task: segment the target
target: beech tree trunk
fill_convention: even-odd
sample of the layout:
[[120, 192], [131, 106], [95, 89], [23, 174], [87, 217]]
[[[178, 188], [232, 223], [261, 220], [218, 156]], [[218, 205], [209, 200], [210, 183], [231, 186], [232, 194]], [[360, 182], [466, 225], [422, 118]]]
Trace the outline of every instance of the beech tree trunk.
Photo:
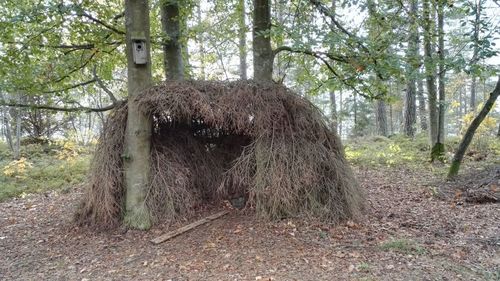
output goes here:
[[425, 72], [427, 88], [429, 108], [429, 118], [430, 138], [431, 148], [437, 143], [438, 133], [438, 122], [437, 99], [437, 92], [435, 80], [436, 70], [432, 55], [434, 51], [433, 44], [433, 18], [431, 17], [429, 0], [423, 0], [424, 36], [424, 56]]
[[182, 50], [182, 45], [180, 40], [181, 36], [181, 32], [180, 15], [178, 1], [161, 1], [161, 18], [162, 30], [168, 38], [163, 42], [164, 60], [164, 70], [167, 79], [176, 79], [183, 80], [185, 76], [184, 69], [185, 71]]
[[496, 100], [500, 94], [500, 78], [499, 76], [495, 89], [491, 92], [489, 97], [486, 101], [478, 115], [472, 121], [463, 137], [453, 158], [451, 166], [448, 175], [448, 179], [453, 179], [458, 173], [462, 161], [466, 151], [472, 140], [475, 132], [490, 111], [493, 107]]
[[[123, 157], [124, 163], [124, 177], [126, 189], [125, 194], [125, 206], [124, 223], [131, 228], [144, 229], [150, 228], [151, 224], [151, 218], [145, 202], [147, 191], [149, 187], [150, 171], [150, 157], [151, 143], [152, 121], [150, 116], [144, 114], [133, 100], [140, 92], [150, 86], [151, 82], [150, 32], [149, 11], [149, 5], [147, 0], [125, 0], [125, 7], [126, 39], [126, 51], [128, 66], [128, 113]], [[147, 64], [134, 64], [133, 55], [132, 37], [140, 36], [145, 39], [145, 47], [147, 54]]]
[[253, 20], [254, 24], [253, 29], [253, 54], [254, 76], [255, 81], [268, 82], [272, 81], [273, 67], [273, 53], [270, 40], [271, 22], [270, 14], [271, 16], [270, 1], [268, 0], [254, 0], [254, 5]]

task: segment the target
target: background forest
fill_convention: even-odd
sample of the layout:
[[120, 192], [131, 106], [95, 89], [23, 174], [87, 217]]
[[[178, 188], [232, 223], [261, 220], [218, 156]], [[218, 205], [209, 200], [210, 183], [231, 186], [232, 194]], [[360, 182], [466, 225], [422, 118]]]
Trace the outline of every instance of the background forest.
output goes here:
[[[389, 1], [279, 1], [271, 1], [271, 27], [269, 31], [274, 57], [273, 80], [283, 84], [309, 99], [324, 112], [326, 120], [345, 142], [349, 160], [360, 165], [377, 164], [389, 165], [430, 160], [430, 152], [437, 142], [446, 145], [438, 158], [448, 162], [460, 138], [494, 87], [499, 68], [498, 47], [500, 4], [496, 1], [433, 1], [429, 0]], [[82, 180], [88, 158], [102, 128], [107, 112], [127, 96], [123, 1], [5, 1], [0, 5], [0, 78], [1, 162], [3, 167], [1, 196], [51, 187], [61, 187]], [[163, 15], [160, 1], [151, 2], [152, 73], [154, 81], [161, 81], [165, 75], [163, 49], [171, 37], [178, 41], [182, 73], [187, 79], [231, 80], [252, 78], [252, 3], [244, 1], [186, 1], [171, 2], [179, 8], [171, 18], [178, 22], [177, 29], [166, 29], [167, 16]], [[499, 154], [500, 112], [497, 105], [483, 122], [474, 140], [473, 147], [488, 156]], [[68, 179], [61, 179], [61, 169], [56, 168], [70, 160], [72, 169], [64, 169]], [[50, 179], [47, 184], [36, 183]]]

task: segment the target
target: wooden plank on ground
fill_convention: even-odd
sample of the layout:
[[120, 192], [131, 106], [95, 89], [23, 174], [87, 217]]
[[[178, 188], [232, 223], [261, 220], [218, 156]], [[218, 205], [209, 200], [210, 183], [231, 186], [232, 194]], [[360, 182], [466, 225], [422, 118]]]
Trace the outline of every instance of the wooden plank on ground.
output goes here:
[[225, 215], [229, 213], [229, 211], [221, 211], [221, 212], [214, 214], [199, 220], [187, 225], [170, 232], [164, 234], [158, 237], [151, 240], [152, 244], [159, 244], [188, 231], [199, 226], [207, 223]]

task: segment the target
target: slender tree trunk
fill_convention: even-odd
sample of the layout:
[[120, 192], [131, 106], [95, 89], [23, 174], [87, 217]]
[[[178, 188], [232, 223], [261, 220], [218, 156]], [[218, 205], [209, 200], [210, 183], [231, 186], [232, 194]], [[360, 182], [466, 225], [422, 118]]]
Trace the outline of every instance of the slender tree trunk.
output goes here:
[[[332, 89], [329, 94], [330, 99], [331, 115], [331, 126], [332, 130], [338, 134], [338, 120], [337, 105], [335, 92]], [[335, 15], [336, 9], [336, 0], [332, 0], [331, 3], [331, 10], [333, 15]]]
[[476, 130], [482, 122], [493, 107], [496, 100], [500, 94], [500, 76], [495, 88], [483, 106], [481, 110], [477, 116], [472, 121], [463, 137], [453, 158], [451, 166], [448, 175], [448, 179], [453, 179], [458, 173], [462, 161], [465, 153], [472, 140]]
[[500, 137], [500, 123], [499, 121], [499, 126], [497, 134], [497, 137]]
[[386, 104], [383, 100], [378, 100], [376, 103], [376, 115], [377, 131], [378, 135], [384, 136], [388, 136], [387, 123], [387, 115]]
[[12, 139], [11, 126], [10, 121], [8, 115], [9, 114], [7, 109], [5, 108], [7, 107], [2, 107], [3, 115], [2, 114], [3, 119], [2, 119], [4, 126], [4, 132], [7, 144], [12, 152], [14, 149], [13, 141]]
[[445, 137], [445, 67], [444, 62], [445, 58], [444, 41], [444, 7], [445, 3], [444, 0], [438, 0], [437, 6], [438, 22], [438, 33], [439, 75], [439, 97], [438, 120], [438, 125], [437, 140], [432, 149], [431, 161], [432, 160], [436, 159], [444, 162], [445, 154], [445, 149], [444, 145]]
[[[417, 39], [416, 37], [417, 43], [417, 51], [416, 51], [418, 58], [418, 68], [417, 85], [417, 89], [418, 107], [420, 119], [420, 126], [422, 131], [427, 131], [428, 129], [426, 106], [426, 104], [424, 94], [424, 84], [422, 78], [422, 74], [420, 69], [422, 62], [422, 58], [420, 54], [420, 38], [418, 30], [417, 31]], [[418, 15], [418, 10], [417, 13]]]
[[330, 91], [329, 94], [330, 99], [331, 117], [331, 128], [334, 132], [338, 133], [338, 127], [337, 129], [338, 123], [337, 111], [336, 100], [335, 91]]
[[[387, 136], [387, 118], [386, 105], [383, 100], [376, 100], [376, 114], [377, 134], [384, 136]], [[377, 22], [377, 18], [376, 3], [372, 0], [367, 1], [369, 17], [369, 38], [372, 40], [377, 40], [375, 39], [379, 32], [380, 27]], [[374, 75], [373, 79], [378, 83], [382, 83], [378, 77]]]
[[[126, 50], [128, 65], [128, 114], [123, 157], [124, 159], [124, 175], [126, 190], [124, 223], [130, 227], [140, 229], [148, 229], [151, 225], [151, 218], [145, 202], [150, 180], [150, 160], [152, 121], [150, 116], [144, 114], [139, 108], [134, 99], [140, 92], [150, 86], [151, 82], [150, 32], [149, 11], [149, 4], [147, 0], [125, 0], [125, 7], [126, 37]], [[147, 53], [147, 64], [134, 64], [133, 55], [132, 37], [139, 36], [143, 36], [145, 43], [144, 49]]]
[[354, 120], [354, 130], [357, 126], [358, 122], [358, 108], [357, 99], [357, 95], [355, 92], [353, 95], [353, 102]]
[[339, 138], [341, 138], [343, 131], [343, 93], [341, 89], [339, 92], [339, 108], [337, 116], [338, 120], [338, 130]]
[[428, 126], [427, 115], [425, 99], [424, 94], [424, 87], [422, 79], [418, 78], [417, 83], [417, 89], [418, 107], [420, 119], [420, 127], [422, 131], [426, 131], [428, 130]]
[[239, 51], [239, 61], [240, 59], [239, 67], [240, 79], [247, 80], [247, 58], [246, 35], [247, 30], [245, 17], [246, 18], [245, 0], [238, 0], [237, 13], [238, 11], [238, 29], [239, 45], [238, 43]]
[[418, 4], [416, 0], [411, 0], [410, 15], [410, 28], [408, 40], [408, 47], [406, 56], [407, 60], [406, 79], [407, 81], [405, 97], [404, 126], [404, 134], [409, 137], [414, 137], [415, 133], [416, 115], [416, 79], [418, 76], [419, 61], [418, 54], [418, 29], [417, 22]]
[[[16, 140], [14, 148], [14, 159], [19, 159], [20, 157], [20, 149], [21, 143], [20, 145], [21, 139], [21, 108], [17, 108], [16, 111]], [[19, 98], [19, 103], [20, 101], [20, 96]]]
[[182, 50], [181, 37], [180, 13], [179, 8], [178, 1], [161, 1], [161, 18], [162, 30], [168, 38], [163, 42], [164, 60], [164, 70], [167, 79], [174, 79], [183, 80], [185, 72]]
[[262, 82], [268, 82], [272, 81], [273, 67], [273, 53], [270, 40], [271, 23], [270, 14], [270, 0], [254, 0], [254, 10], [253, 19], [254, 23], [253, 32], [253, 53], [254, 75], [254, 80]]
[[[474, 29], [473, 38], [473, 50], [472, 65], [476, 65], [479, 53], [479, 38], [480, 26], [481, 16], [482, 0], [476, 0], [475, 11]], [[473, 70], [472, 75], [472, 79], [470, 93], [470, 107], [471, 112], [476, 110], [476, 100], [477, 78]]]
[[438, 125], [437, 96], [437, 93], [435, 79], [436, 72], [435, 69], [435, 64], [432, 56], [433, 52], [433, 26], [434, 26], [430, 11], [429, 0], [423, 0], [424, 35], [424, 51], [425, 59], [424, 59], [427, 88], [429, 107], [429, 118], [430, 136], [431, 148], [437, 143]]

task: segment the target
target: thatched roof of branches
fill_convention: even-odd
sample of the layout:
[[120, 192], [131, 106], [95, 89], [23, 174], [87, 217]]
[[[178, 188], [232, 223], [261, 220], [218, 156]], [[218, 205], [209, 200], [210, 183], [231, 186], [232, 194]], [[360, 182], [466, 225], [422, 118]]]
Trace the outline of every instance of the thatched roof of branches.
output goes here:
[[[259, 216], [272, 219], [290, 216], [313, 216], [333, 222], [358, 217], [362, 211], [363, 195], [345, 159], [339, 137], [328, 128], [321, 113], [313, 104], [282, 86], [274, 84], [260, 84], [250, 81], [224, 82], [190, 81], [167, 81], [140, 94], [136, 100], [144, 112], [152, 116], [153, 124], [152, 149], [152, 178], [146, 202], [153, 218], [157, 220], [171, 221], [188, 216], [200, 205], [237, 197], [245, 197], [246, 209]], [[93, 163], [87, 191], [77, 214], [78, 222], [97, 226], [119, 225], [121, 219], [124, 193], [122, 159], [123, 145], [127, 115], [126, 103], [110, 114], [100, 139]]]

